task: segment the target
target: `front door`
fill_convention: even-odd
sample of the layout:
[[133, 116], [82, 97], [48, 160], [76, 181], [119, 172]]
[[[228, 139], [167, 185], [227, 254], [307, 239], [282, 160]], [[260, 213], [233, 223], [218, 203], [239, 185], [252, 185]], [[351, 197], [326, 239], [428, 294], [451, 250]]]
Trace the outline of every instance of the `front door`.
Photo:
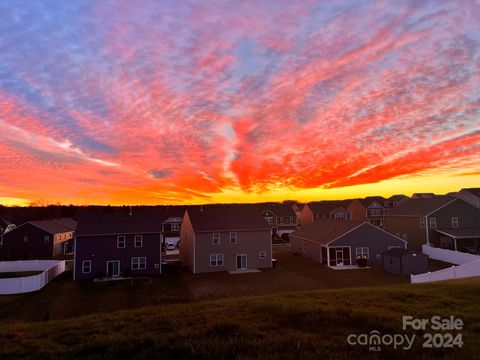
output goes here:
[[107, 277], [118, 277], [120, 274], [120, 261], [116, 260], [118, 261], [107, 261]]
[[236, 256], [237, 270], [242, 270], [247, 269], [247, 255], [243, 254], [242, 255], [238, 255]]
[[343, 256], [343, 249], [337, 249], [336, 252], [336, 263], [337, 265], [341, 263], [343, 264], [344, 261]]

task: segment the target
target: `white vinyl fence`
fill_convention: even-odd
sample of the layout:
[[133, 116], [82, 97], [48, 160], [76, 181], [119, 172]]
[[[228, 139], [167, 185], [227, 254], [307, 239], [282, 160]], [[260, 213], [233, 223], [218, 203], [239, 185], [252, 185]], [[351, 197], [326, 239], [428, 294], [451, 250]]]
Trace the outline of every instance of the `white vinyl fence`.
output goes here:
[[49, 260], [34, 260], [30, 261], [6, 261], [0, 262], [0, 272], [17, 272], [42, 271], [42, 273], [37, 275], [24, 277], [0, 279], [0, 294], [12, 294], [25, 293], [39, 290], [45, 286], [49, 282], [57, 276], [65, 271], [65, 261]]
[[417, 275], [411, 275], [411, 283], [414, 284], [419, 283], [423, 283], [446, 280], [453, 279], [458, 279], [470, 277], [480, 276], [480, 260], [476, 260], [471, 262], [457, 266], [452, 266], [452, 267], [433, 272], [426, 273]]
[[456, 251], [444, 249], [432, 247], [428, 245], [422, 245], [422, 252], [428, 255], [430, 259], [438, 260], [446, 262], [453, 264], [458, 265], [469, 263], [476, 260], [480, 260], [480, 256], [472, 254]]

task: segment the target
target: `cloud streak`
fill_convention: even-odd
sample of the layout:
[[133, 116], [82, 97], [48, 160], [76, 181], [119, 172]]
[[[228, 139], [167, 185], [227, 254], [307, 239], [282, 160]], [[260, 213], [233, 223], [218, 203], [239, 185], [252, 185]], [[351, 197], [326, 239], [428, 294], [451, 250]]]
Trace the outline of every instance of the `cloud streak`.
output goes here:
[[19, 3], [0, 1], [0, 146], [2, 167], [9, 170], [0, 177], [3, 198], [46, 199], [65, 202], [136, 203], [215, 201], [222, 192], [253, 194], [276, 191], [285, 193], [318, 188], [332, 189], [458, 169], [477, 175], [480, 122], [480, 27], [474, 14], [480, 13], [478, 2], [403, 3], [393, 8], [380, 1], [346, 1], [333, 5], [304, 2], [194, 2], [114, 1], [65, 3], [28, 1]]

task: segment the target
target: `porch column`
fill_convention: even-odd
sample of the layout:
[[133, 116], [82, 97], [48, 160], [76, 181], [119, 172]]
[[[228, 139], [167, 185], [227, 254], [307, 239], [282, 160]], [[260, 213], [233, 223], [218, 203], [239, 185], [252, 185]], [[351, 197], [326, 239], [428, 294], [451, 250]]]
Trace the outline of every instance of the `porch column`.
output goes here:
[[457, 251], [457, 241], [456, 240], [458, 239], [454, 238], [454, 250]]
[[330, 266], [330, 254], [328, 245], [326, 248], [327, 250], [327, 266]]

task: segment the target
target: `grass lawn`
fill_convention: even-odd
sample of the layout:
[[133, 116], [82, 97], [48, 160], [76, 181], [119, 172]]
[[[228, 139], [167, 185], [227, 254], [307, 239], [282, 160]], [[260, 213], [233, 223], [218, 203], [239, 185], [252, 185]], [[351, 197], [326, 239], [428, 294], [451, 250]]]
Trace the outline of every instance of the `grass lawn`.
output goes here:
[[55, 279], [40, 291], [28, 294], [0, 296], [0, 323], [24, 321], [41, 321], [47, 313], [51, 320], [68, 318], [101, 312], [110, 312], [125, 309], [131, 309], [151, 305], [179, 303], [257, 295], [264, 295], [286, 292], [362, 286], [366, 287], [409, 283], [409, 279], [387, 273], [379, 266], [368, 269], [335, 271], [301, 256], [296, 256], [289, 252], [278, 252], [273, 255], [277, 260], [277, 267], [260, 272], [232, 275], [226, 273], [192, 274], [187, 271], [165, 273], [152, 279], [152, 284], [136, 284], [133, 288], [128, 281], [116, 281], [110, 286], [108, 282], [96, 283], [89, 281], [71, 281], [71, 273], [65, 273]]
[[41, 271], [27, 271], [23, 272], [0, 272], [0, 279], [5, 278], [10, 278], [25, 277], [37, 275], [43, 272]]
[[[474, 359], [480, 352], [480, 278], [421, 285], [403, 284], [379, 287], [360, 287], [344, 289], [329, 289], [272, 295], [203, 301], [185, 304], [158, 305], [137, 309], [79, 317], [65, 320], [29, 323], [12, 323], [0, 325], [0, 353], [3, 359], [34, 358], [95, 358], [236, 359], [254, 358], [269, 359], [361, 359], [365, 358], [406, 359], [414, 358], [431, 359]], [[452, 315], [463, 320], [464, 326], [460, 332], [463, 337], [463, 347], [450, 349], [422, 348], [424, 332], [444, 333], [428, 329], [424, 331], [402, 330], [402, 315], [429, 319], [435, 315], [446, 317]], [[404, 334], [417, 336], [410, 350], [396, 349], [382, 344], [380, 352], [369, 352], [368, 347], [348, 345], [347, 338], [350, 334], [367, 334], [376, 329], [382, 334]], [[84, 302], [93, 303], [87, 294], [83, 297]], [[117, 287], [103, 289], [118, 291]], [[88, 288], [94, 293], [99, 289]], [[293, 287], [298, 287], [298, 283], [291, 283]], [[357, 281], [363, 276], [358, 273]]]

